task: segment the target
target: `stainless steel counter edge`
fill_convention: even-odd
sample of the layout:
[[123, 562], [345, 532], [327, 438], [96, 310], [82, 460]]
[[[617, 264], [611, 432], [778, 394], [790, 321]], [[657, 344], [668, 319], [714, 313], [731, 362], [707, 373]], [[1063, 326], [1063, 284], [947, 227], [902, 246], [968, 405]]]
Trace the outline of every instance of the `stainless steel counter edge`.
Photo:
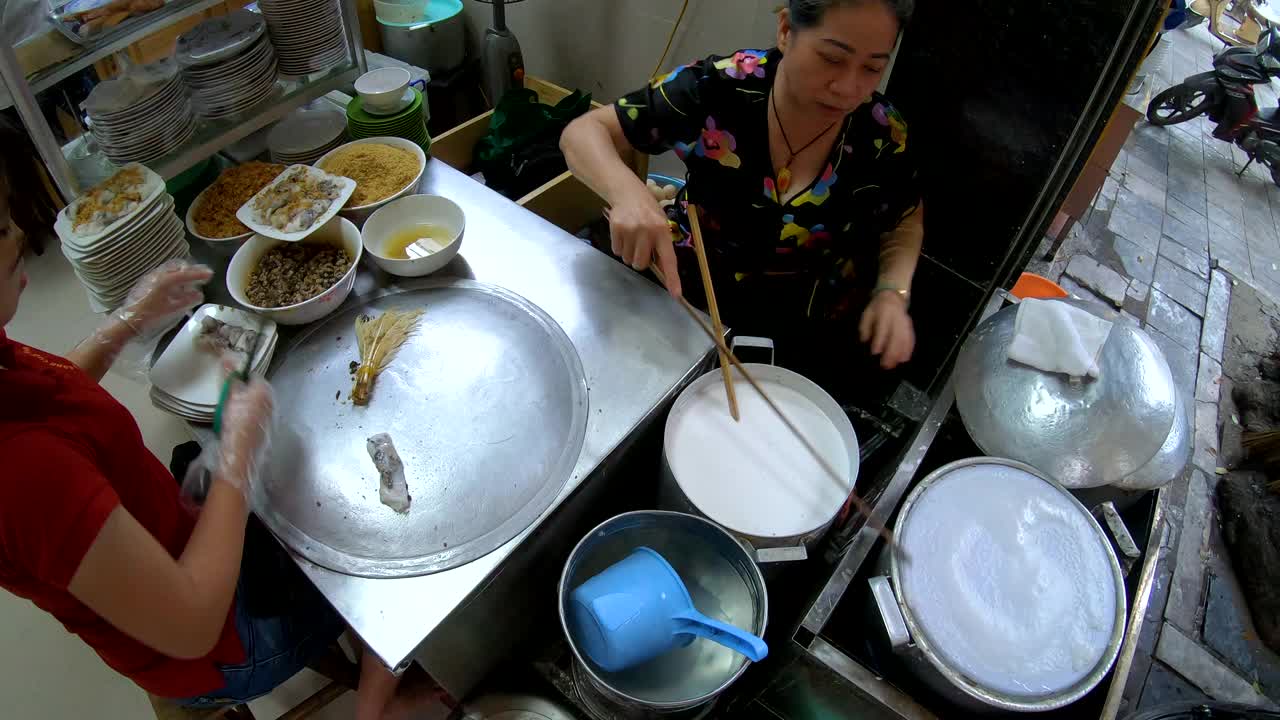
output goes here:
[[[583, 242], [441, 162], [431, 160], [425, 172], [418, 192], [446, 196], [461, 206], [466, 214], [466, 229], [459, 257], [444, 272], [505, 287], [541, 307], [560, 324], [578, 351], [587, 377], [590, 415], [582, 453], [572, 475], [552, 505], [530, 527], [492, 553], [460, 567], [431, 575], [394, 579], [372, 579], [343, 575], [299, 559], [302, 569], [362, 640], [390, 668], [404, 668], [424, 639], [482, 586], [504, 561], [650, 413], [671, 397], [714, 349], [709, 339], [659, 287]], [[364, 263], [353, 294], [358, 297], [393, 285], [395, 280]]]
[[1165, 521], [1166, 504], [1169, 498], [1168, 485], [1159, 489], [1152, 520], [1151, 529], [1147, 539], [1139, 583], [1135, 591], [1119, 656], [1113, 668], [1112, 678], [1101, 715], [1099, 720], [1112, 720], [1118, 716], [1124, 692], [1137, 650], [1147, 611], [1154, 585]]

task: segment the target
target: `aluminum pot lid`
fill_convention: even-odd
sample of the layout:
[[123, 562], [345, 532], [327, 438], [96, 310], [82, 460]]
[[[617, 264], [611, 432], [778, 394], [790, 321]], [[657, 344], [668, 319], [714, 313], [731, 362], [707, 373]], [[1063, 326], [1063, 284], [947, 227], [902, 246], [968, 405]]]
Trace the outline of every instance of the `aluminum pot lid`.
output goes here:
[[845, 473], [838, 484], [768, 406], [757, 391], [735, 370], [740, 420], [736, 422], [729, 413], [725, 388], [718, 368], [702, 376], [683, 391], [670, 412], [664, 434], [664, 457], [681, 490], [700, 512], [735, 533], [762, 538], [787, 538], [806, 534], [824, 526], [838, 513], [854, 486], [859, 466], [858, 442], [851, 423], [833, 399], [815, 383], [794, 372], [773, 365], [747, 364], [748, 370], [833, 469]]
[[905, 501], [895, 531], [900, 549], [911, 558], [905, 564], [895, 553], [893, 577], [915, 643], [957, 677], [1009, 702], [1032, 702], [1088, 689], [1113, 663], [1123, 631], [1125, 602], [1123, 583], [1114, 554], [1096, 521], [1071, 495], [1027, 466], [997, 458], [971, 458], [943, 467], [924, 480]]
[[[961, 347], [954, 373], [957, 408], [972, 439], [987, 454], [1026, 462], [1071, 489], [1114, 483], [1139, 469], [1154, 456], [1169, 436], [1176, 411], [1176, 392], [1169, 367], [1160, 349], [1146, 333], [1111, 314], [1115, 323], [1099, 357], [1099, 378], [1071, 379], [1059, 373], [1047, 373], [1008, 359], [1008, 348], [1013, 338], [1017, 305], [1003, 308], [978, 326]], [[1106, 318], [1096, 307], [1073, 301], [1075, 305]]]
[[1125, 490], [1146, 490], [1158, 488], [1179, 477], [1191, 459], [1193, 447], [1193, 427], [1181, 392], [1176, 395], [1176, 410], [1173, 424], [1165, 441], [1152, 458], [1139, 469], [1114, 484]]

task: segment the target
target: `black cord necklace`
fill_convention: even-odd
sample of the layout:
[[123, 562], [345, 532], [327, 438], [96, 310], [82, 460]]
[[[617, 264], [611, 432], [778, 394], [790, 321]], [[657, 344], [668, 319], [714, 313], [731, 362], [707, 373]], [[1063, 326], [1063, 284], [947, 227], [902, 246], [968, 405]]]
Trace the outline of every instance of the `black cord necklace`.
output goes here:
[[806, 150], [827, 134], [840, 121], [834, 121], [818, 135], [812, 139], [798, 150], [793, 150], [777, 109], [775, 95], [771, 90], [770, 95], [770, 104], [781, 134], [786, 145], [789, 156], [783, 167], [777, 174], [778, 191], [780, 195], [785, 194], [790, 186], [792, 174], [790, 168], [791, 164], [798, 155]]

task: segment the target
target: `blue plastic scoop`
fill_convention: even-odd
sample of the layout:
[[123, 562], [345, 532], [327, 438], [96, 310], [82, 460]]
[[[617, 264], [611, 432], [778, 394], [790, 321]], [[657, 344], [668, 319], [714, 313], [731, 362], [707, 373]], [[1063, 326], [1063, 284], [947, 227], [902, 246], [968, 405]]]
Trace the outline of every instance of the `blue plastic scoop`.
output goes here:
[[694, 608], [691, 597], [682, 579], [665, 558], [649, 547], [639, 547], [628, 556], [582, 584], [571, 593], [568, 611], [568, 622], [576, 642], [595, 664], [607, 672], [617, 672], [643, 663], [672, 650], [689, 645], [697, 637], [702, 637], [734, 650], [755, 663], [767, 657], [768, 649], [763, 639], [749, 632], [706, 616]]

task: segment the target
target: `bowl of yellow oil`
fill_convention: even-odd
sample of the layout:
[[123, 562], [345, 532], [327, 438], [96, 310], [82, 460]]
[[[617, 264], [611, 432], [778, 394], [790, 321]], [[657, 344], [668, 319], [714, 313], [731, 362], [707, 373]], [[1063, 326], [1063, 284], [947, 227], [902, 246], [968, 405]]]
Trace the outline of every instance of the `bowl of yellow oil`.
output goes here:
[[365, 250], [382, 269], [394, 275], [405, 277], [421, 277], [441, 269], [455, 257], [460, 249], [465, 223], [464, 213], [456, 203], [444, 197], [432, 195], [410, 195], [393, 201], [376, 210], [365, 222], [362, 232], [362, 238]]

